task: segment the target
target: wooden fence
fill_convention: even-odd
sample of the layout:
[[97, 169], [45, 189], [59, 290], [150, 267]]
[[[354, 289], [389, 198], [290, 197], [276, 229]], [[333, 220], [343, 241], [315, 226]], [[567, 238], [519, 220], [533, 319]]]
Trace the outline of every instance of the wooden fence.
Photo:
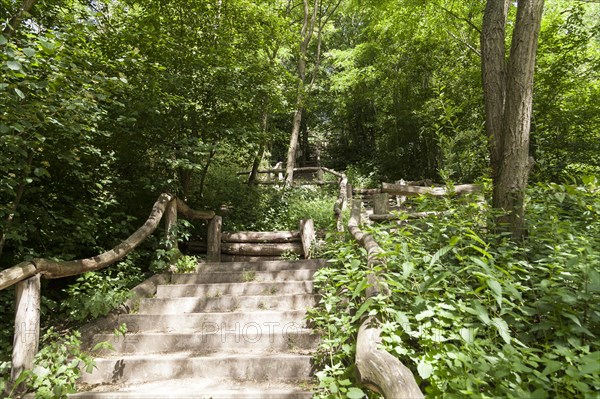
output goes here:
[[26, 261], [0, 272], [0, 290], [16, 284], [15, 331], [13, 344], [11, 380], [15, 381], [23, 370], [30, 369], [39, 345], [40, 311], [41, 288], [40, 277], [53, 279], [81, 274], [90, 271], [100, 270], [113, 264], [122, 259], [156, 230], [161, 219], [165, 216], [165, 228], [168, 242], [171, 247], [176, 246], [177, 240], [174, 227], [178, 214], [189, 219], [197, 219], [210, 220], [215, 218], [215, 213], [211, 211], [197, 211], [190, 208], [181, 200], [170, 194], [161, 194], [155, 203], [149, 216], [145, 223], [128, 238], [112, 249], [94, 257], [78, 260], [57, 262], [49, 259], [34, 259], [30, 261]]

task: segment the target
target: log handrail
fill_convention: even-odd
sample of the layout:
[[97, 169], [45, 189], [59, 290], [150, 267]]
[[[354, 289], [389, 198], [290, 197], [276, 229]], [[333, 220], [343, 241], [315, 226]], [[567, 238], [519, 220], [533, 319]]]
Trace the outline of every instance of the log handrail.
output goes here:
[[[398, 359], [386, 351], [380, 348], [381, 338], [380, 320], [369, 316], [362, 323], [359, 329], [357, 338], [355, 363], [362, 383], [367, 387], [381, 394], [386, 398], [403, 399], [424, 398], [422, 393], [411, 371]], [[368, 286], [365, 300], [380, 294], [389, 295], [388, 288], [375, 271], [375, 266], [382, 262], [381, 257], [383, 251], [372, 236], [363, 232], [360, 228], [360, 223], [362, 202], [354, 199], [350, 219], [348, 223], [348, 229], [356, 241], [360, 243], [367, 251], [367, 266], [369, 270], [367, 276]]]
[[194, 211], [183, 201], [170, 194], [162, 193], [155, 203], [149, 216], [145, 223], [128, 238], [112, 249], [96, 256], [84, 259], [57, 262], [49, 259], [38, 258], [20, 263], [10, 268], [0, 271], [0, 290], [4, 289], [39, 273], [45, 278], [52, 279], [76, 275], [104, 268], [120, 260], [135, 248], [156, 230], [167, 206], [172, 200], [176, 200], [177, 211], [189, 219], [212, 219], [215, 215], [214, 211]]
[[407, 184], [402, 184], [382, 183], [381, 192], [404, 196], [408, 196], [429, 195], [439, 197], [446, 196], [453, 193], [458, 195], [483, 191], [481, 185], [467, 184], [457, 185], [452, 188], [454, 189], [449, 190], [444, 187], [433, 187], [415, 186]]
[[[192, 209], [183, 201], [170, 194], [164, 193], [158, 197], [146, 222], [125, 240], [110, 250], [93, 257], [69, 261], [57, 261], [39, 258], [23, 262], [4, 270], [0, 271], [0, 290], [4, 289], [13, 285], [17, 286], [15, 325], [15, 332], [13, 344], [11, 379], [14, 382], [22, 371], [32, 367], [34, 357], [37, 352], [39, 338], [40, 312], [40, 277], [51, 279], [66, 277], [102, 269], [122, 259], [156, 230], [161, 220], [165, 216], [167, 239], [176, 244], [173, 227], [177, 218], [177, 212], [189, 219], [200, 219], [209, 220], [215, 218], [215, 211], [197, 211]], [[22, 334], [30, 334], [33, 330], [34, 339], [24, 339]], [[22, 390], [22, 386], [16, 389]]]

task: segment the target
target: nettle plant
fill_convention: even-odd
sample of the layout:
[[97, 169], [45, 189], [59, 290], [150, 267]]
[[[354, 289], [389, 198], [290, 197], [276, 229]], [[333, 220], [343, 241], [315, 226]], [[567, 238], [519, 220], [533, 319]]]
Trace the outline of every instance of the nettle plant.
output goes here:
[[590, 178], [582, 186], [547, 184], [530, 188], [527, 207], [528, 235], [523, 242], [515, 243], [508, 235], [495, 232], [493, 211], [486, 205], [465, 199], [444, 200], [417, 199], [414, 206], [420, 210], [451, 209], [451, 213], [400, 226], [377, 226], [371, 231], [385, 251], [381, 272], [392, 294], [364, 302], [366, 253], [351, 243], [330, 241], [330, 254], [337, 259], [329, 268], [319, 271], [316, 280], [324, 298], [311, 314], [312, 322], [324, 331], [319, 360], [320, 366], [318, 396], [326, 398], [343, 397], [339, 389], [341, 382], [353, 377], [354, 339], [362, 314], [378, 315], [384, 324], [383, 346], [411, 367], [424, 393], [429, 396], [450, 398], [477, 397], [537, 398], [556, 397], [576, 398], [596, 396], [600, 385], [599, 360], [600, 299], [600, 196], [597, 180]]

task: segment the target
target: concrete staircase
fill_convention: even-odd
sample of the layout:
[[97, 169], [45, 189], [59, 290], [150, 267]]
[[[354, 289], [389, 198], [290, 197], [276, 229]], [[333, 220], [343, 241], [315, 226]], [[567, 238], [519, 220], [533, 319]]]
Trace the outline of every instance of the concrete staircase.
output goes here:
[[287, 398], [310, 398], [311, 355], [319, 340], [304, 322], [306, 309], [315, 303], [312, 281], [313, 273], [323, 262], [312, 260], [295, 261], [280, 261], [213, 263], [200, 264], [194, 274], [175, 274], [171, 276], [171, 284], [157, 286], [156, 297], [141, 300], [138, 313], [119, 315], [118, 324], [126, 323], [128, 331], [124, 337], [117, 338], [114, 334], [97, 334], [97, 341], [109, 341], [116, 351], [107, 351], [97, 358], [94, 373], [82, 375], [81, 391], [70, 398], [137, 398], [142, 399], [157, 398]]

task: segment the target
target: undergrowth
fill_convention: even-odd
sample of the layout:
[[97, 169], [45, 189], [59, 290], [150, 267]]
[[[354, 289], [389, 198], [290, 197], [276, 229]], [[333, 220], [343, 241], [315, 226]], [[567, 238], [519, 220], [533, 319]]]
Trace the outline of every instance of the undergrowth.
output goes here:
[[419, 198], [412, 203], [416, 210], [453, 210], [448, 215], [428, 217], [416, 223], [374, 227], [371, 232], [385, 251], [380, 270], [392, 294], [363, 300], [366, 287], [365, 252], [348, 238], [330, 237], [328, 256], [334, 260], [329, 267], [320, 270], [314, 279], [323, 298], [309, 316], [323, 336], [317, 360], [319, 366], [317, 398], [340, 398], [348, 396], [347, 390], [355, 385], [354, 355], [357, 330], [364, 315], [377, 315], [383, 322], [383, 345], [412, 370], [423, 392], [429, 397], [458, 398], [525, 398], [596, 398], [600, 393], [600, 252], [600, 189], [596, 180], [589, 178], [584, 186], [540, 184], [530, 189], [527, 210], [528, 236], [521, 242], [514, 242], [509, 235], [499, 232], [493, 223], [494, 215], [487, 203], [478, 203], [472, 198], [438, 200]]

